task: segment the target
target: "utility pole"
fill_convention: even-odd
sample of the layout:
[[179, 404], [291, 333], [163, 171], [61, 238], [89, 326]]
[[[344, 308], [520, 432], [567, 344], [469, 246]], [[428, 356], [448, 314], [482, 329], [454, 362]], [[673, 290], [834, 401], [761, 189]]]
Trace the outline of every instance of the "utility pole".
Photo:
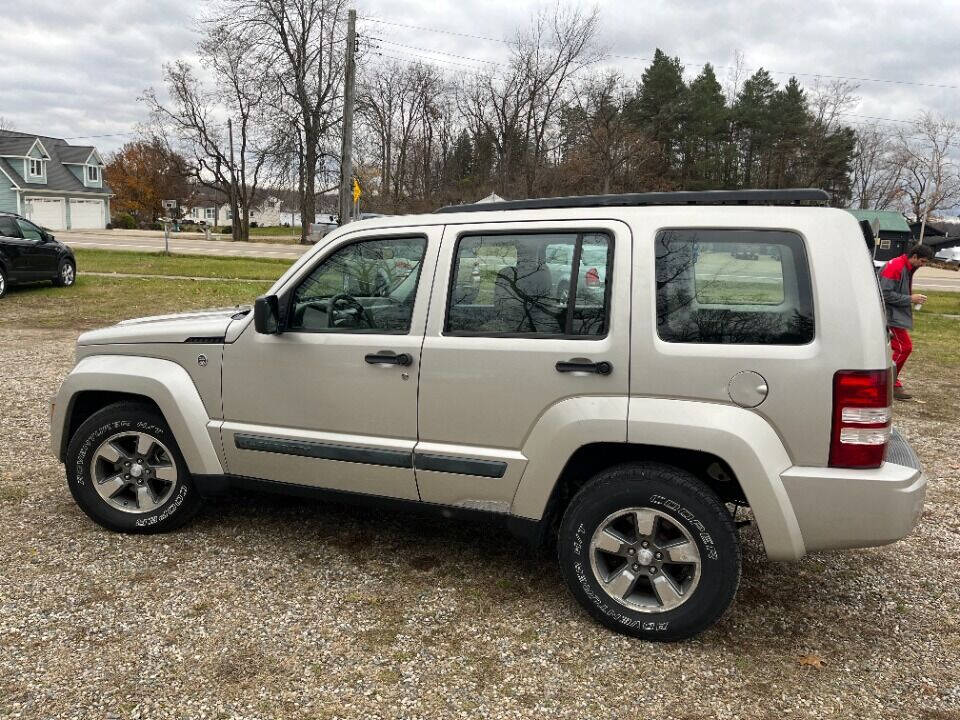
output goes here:
[[230, 191], [229, 198], [230, 208], [234, 216], [231, 221], [231, 232], [233, 241], [238, 239], [237, 218], [237, 210], [236, 195], [234, 147], [232, 124], [232, 118], [228, 118], [228, 130], [230, 158]]
[[349, 9], [348, 14], [348, 27], [347, 32], [344, 83], [344, 104], [341, 159], [341, 180], [339, 194], [339, 205], [340, 225], [345, 225], [350, 221], [352, 201], [352, 188], [353, 170], [352, 157], [353, 123], [355, 96], [356, 15], [355, 9]]

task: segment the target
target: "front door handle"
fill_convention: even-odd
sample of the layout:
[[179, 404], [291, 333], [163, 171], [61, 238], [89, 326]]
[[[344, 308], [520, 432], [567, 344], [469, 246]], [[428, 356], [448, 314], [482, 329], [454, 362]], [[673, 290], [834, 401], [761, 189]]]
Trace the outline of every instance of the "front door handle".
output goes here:
[[398, 353], [388, 350], [383, 350], [376, 353], [366, 354], [364, 359], [366, 363], [375, 365], [382, 364], [393, 364], [403, 366], [408, 366], [412, 364], [413, 360], [412, 356], [407, 353]]
[[575, 358], [568, 361], [560, 361], [556, 363], [555, 367], [558, 372], [565, 373], [579, 372], [596, 374], [601, 375], [608, 375], [612, 372], [613, 368], [612, 364], [608, 361], [592, 362], [587, 359]]

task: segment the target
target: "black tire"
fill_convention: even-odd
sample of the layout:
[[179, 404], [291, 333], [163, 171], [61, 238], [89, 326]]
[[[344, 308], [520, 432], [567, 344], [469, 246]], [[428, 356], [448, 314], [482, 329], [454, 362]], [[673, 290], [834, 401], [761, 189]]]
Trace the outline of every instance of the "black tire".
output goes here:
[[7, 291], [8, 283], [7, 276], [5, 271], [1, 265], [0, 267], [0, 298], [4, 297]]
[[[57, 274], [53, 281], [53, 285], [60, 287], [68, 287], [73, 285], [76, 280], [76, 263], [69, 259], [63, 259], [59, 262]], [[69, 274], [65, 273], [65, 268], [70, 268], [71, 272]]]
[[[122, 402], [107, 407], [95, 413], [81, 425], [71, 439], [66, 453], [66, 471], [69, 488], [77, 504], [94, 521], [104, 527], [117, 532], [150, 534], [171, 531], [187, 523], [201, 507], [203, 501], [194, 486], [185, 462], [171, 431], [158, 411], [149, 405], [127, 402]], [[165, 500], [154, 508], [144, 512], [124, 511], [113, 506], [104, 499], [95, 487], [97, 480], [93, 475], [93, 462], [96, 452], [107, 439], [128, 432], [142, 433], [159, 441], [165, 448], [165, 456], [176, 470], [176, 480], [164, 489]], [[135, 507], [135, 498], [130, 505]]]
[[[718, 497], [692, 474], [671, 466], [655, 463], [636, 463], [615, 467], [600, 473], [587, 483], [573, 498], [562, 519], [558, 540], [558, 553], [561, 570], [571, 593], [591, 616], [614, 631], [653, 641], [677, 641], [697, 635], [721, 618], [731, 605], [738, 587], [741, 570], [741, 551], [730, 513]], [[606, 591], [597, 573], [591, 560], [591, 540], [606, 521], [629, 508], [639, 508], [658, 517], [656, 527], [677, 531], [681, 541], [694, 542], [699, 555], [699, 565], [675, 565], [649, 560], [650, 566], [635, 564], [637, 580], [630, 588], [650, 587], [650, 596], [654, 597], [653, 582], [645, 573], [666, 573], [671, 579], [678, 570], [694, 589], [673, 609], [646, 611], [635, 609]], [[595, 551], [598, 561], [608, 568], [607, 558], [630, 565], [631, 560]], [[617, 573], [615, 567], [609, 571], [607, 582]], [[632, 599], [640, 596], [627, 594], [627, 599], [637, 605]]]

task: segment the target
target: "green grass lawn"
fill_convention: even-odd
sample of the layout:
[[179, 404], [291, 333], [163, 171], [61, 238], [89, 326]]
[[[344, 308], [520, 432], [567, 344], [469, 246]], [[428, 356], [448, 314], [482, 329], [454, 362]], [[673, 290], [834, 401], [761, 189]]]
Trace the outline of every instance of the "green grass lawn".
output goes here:
[[110, 272], [130, 274], [187, 276], [191, 277], [245, 279], [274, 281], [292, 264], [293, 260], [272, 258], [249, 258], [215, 257], [203, 255], [165, 255], [155, 252], [131, 252], [77, 248], [75, 251], [79, 272]]
[[82, 330], [105, 326], [130, 318], [218, 307], [230, 307], [242, 304], [252, 304], [254, 299], [268, 289], [271, 282], [238, 283], [220, 280], [187, 280], [115, 278], [81, 276], [72, 288], [60, 288], [47, 285], [12, 288], [0, 302], [0, 326], [22, 328], [57, 328]]

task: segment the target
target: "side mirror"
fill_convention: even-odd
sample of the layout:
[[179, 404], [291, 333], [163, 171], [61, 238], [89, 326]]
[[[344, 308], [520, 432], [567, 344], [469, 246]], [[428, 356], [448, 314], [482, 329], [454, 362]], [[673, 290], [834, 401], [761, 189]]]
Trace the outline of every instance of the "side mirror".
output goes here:
[[54, 235], [48, 232], [44, 231], [43, 236], [43, 240], [46, 242], [53, 242], [55, 239]]
[[282, 330], [280, 325], [279, 302], [276, 295], [267, 295], [256, 299], [254, 307], [254, 323], [256, 331], [261, 334], [280, 334]]

